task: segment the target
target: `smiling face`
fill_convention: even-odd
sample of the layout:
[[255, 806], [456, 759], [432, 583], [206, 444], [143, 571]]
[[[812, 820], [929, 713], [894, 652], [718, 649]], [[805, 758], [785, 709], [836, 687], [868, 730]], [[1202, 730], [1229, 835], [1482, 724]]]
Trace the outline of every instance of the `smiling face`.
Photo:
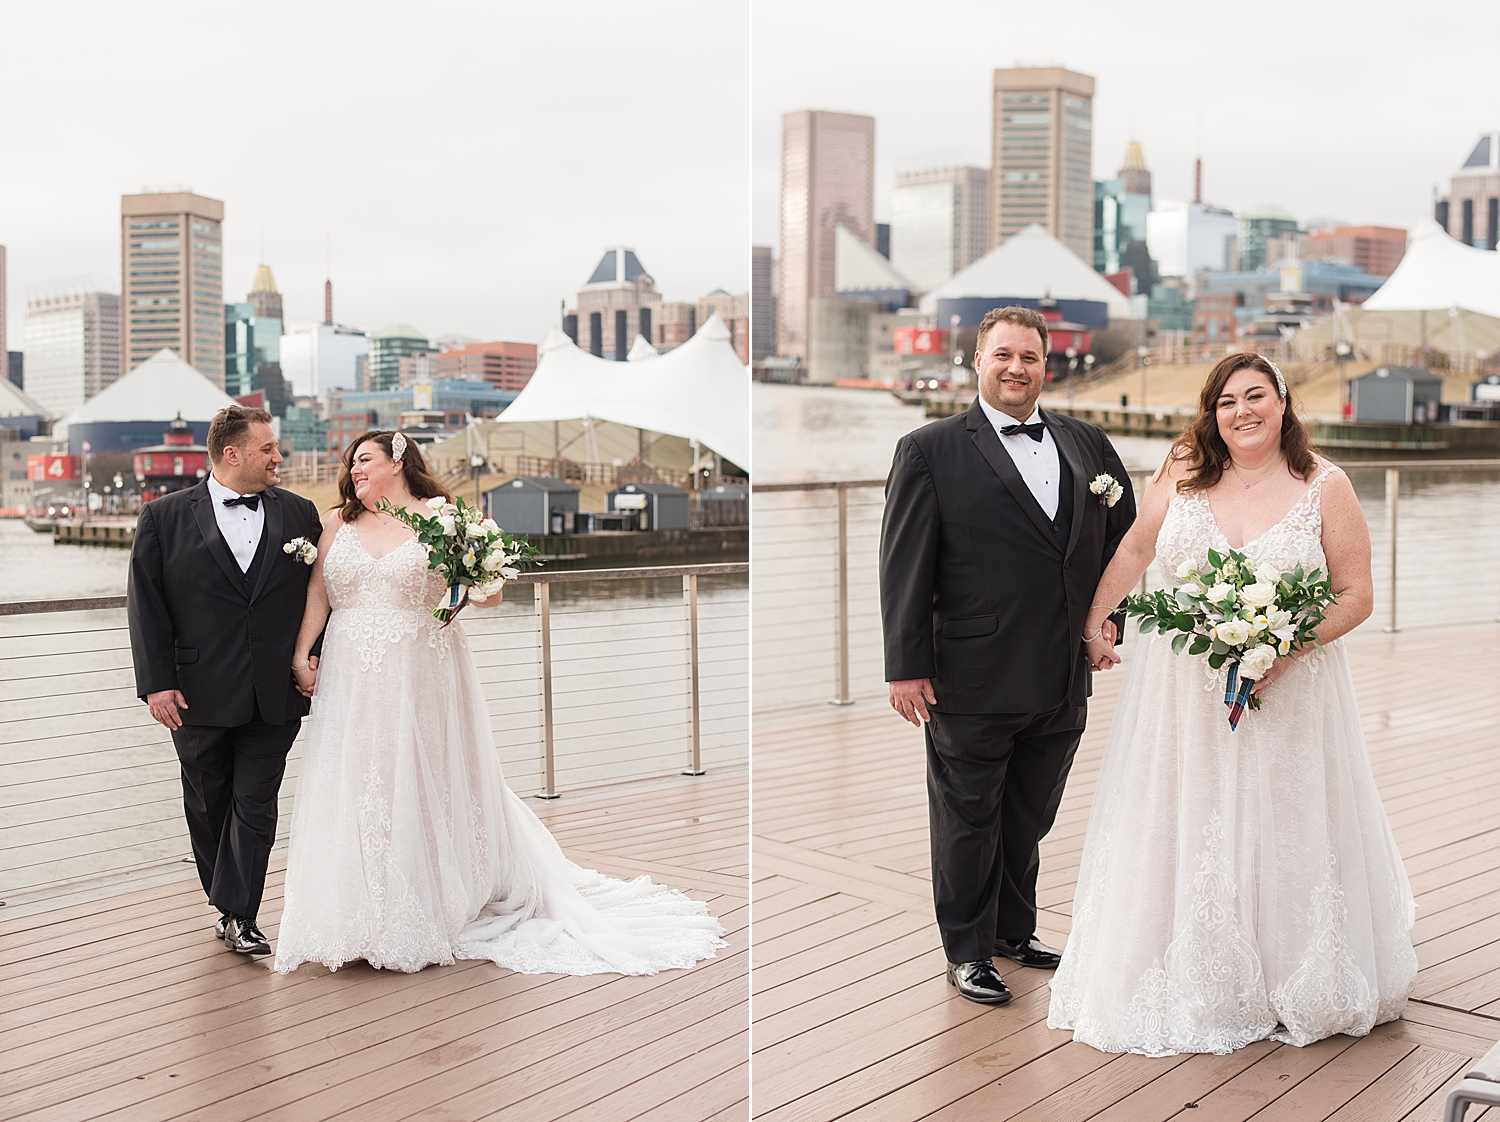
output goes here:
[[1046, 356], [1039, 332], [1033, 328], [1002, 321], [992, 326], [976, 351], [975, 360], [981, 397], [990, 406], [1023, 423], [1029, 418], [1042, 390], [1045, 378]]
[[380, 498], [385, 497], [400, 506], [399, 497], [407, 497], [403, 467], [392, 460], [383, 446], [375, 440], [366, 440], [358, 445], [350, 469], [350, 477], [357, 497], [368, 509], [375, 510]]
[[1219, 433], [1234, 458], [1241, 461], [1256, 459], [1279, 448], [1286, 402], [1279, 394], [1271, 376], [1253, 367], [1238, 368], [1230, 375], [1218, 397], [1216, 405], [1216, 417]]
[[214, 476], [225, 486], [241, 494], [258, 493], [277, 484], [277, 468], [284, 458], [279, 451], [277, 441], [270, 425], [259, 421], [250, 423], [240, 444], [226, 446], [219, 462], [214, 465]]

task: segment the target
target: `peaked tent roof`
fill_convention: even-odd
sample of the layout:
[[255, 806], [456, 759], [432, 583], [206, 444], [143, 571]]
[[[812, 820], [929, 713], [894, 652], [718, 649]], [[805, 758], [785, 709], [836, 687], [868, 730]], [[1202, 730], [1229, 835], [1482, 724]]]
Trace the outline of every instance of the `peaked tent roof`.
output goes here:
[[659, 356], [660, 352], [647, 340], [645, 336], [638, 333], [627, 355], [627, 361], [634, 362], [651, 359]]
[[687, 342], [648, 361], [615, 363], [585, 352], [554, 327], [539, 349], [539, 362], [526, 387], [497, 420], [507, 423], [593, 419], [698, 441], [742, 468], [749, 469], [748, 373], [731, 345], [729, 332], [716, 312]]
[[54, 429], [56, 435], [71, 424], [122, 421], [166, 421], [179, 414], [188, 422], [208, 422], [222, 408], [236, 404], [235, 400], [169, 349], [164, 348], [61, 420]]
[[1422, 219], [1412, 232], [1405, 255], [1387, 281], [1365, 301], [1362, 307], [1374, 311], [1424, 311], [1460, 308], [1500, 318], [1500, 253], [1466, 246], [1450, 236], [1432, 219]]
[[938, 299], [982, 298], [1065, 299], [1090, 300], [1107, 304], [1110, 317], [1129, 317], [1130, 300], [1040, 225], [1034, 222], [923, 297], [920, 306], [924, 313], [935, 312]]
[[46, 418], [52, 416], [48, 410], [7, 379], [0, 377], [0, 418], [20, 416], [36, 416]]
[[917, 287], [893, 268], [889, 260], [843, 225], [835, 227], [835, 290], [839, 292], [896, 290], [915, 291]]

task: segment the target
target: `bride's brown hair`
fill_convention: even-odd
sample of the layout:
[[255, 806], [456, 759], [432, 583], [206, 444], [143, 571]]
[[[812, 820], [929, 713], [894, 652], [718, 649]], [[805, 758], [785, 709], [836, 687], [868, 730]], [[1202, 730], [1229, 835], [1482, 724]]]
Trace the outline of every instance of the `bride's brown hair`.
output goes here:
[[[356, 496], [351, 474], [352, 464], [359, 448], [364, 442], [372, 442], [380, 446], [388, 458], [392, 458], [392, 443], [393, 431], [372, 430], [355, 439], [341, 456], [341, 468], [339, 480], [340, 516], [344, 522], [352, 522], [367, 508]], [[417, 444], [408, 439], [402, 458], [402, 474], [407, 487], [414, 498], [425, 499], [440, 496], [449, 501], [453, 498], [428, 468]]]
[[[1188, 474], [1177, 482], [1176, 489], [1184, 493], [1207, 490], [1219, 482], [1230, 462], [1230, 453], [1219, 431], [1216, 405], [1231, 375], [1241, 369], [1252, 368], [1264, 374], [1272, 389], [1280, 394], [1278, 376], [1269, 361], [1255, 353], [1235, 353], [1221, 360], [1213, 367], [1201, 391], [1198, 414], [1170, 449], [1168, 461], [1186, 461]], [[1309, 478], [1316, 464], [1305, 427], [1296, 414], [1296, 406], [1287, 387], [1280, 439], [1282, 452], [1291, 471], [1304, 481]]]

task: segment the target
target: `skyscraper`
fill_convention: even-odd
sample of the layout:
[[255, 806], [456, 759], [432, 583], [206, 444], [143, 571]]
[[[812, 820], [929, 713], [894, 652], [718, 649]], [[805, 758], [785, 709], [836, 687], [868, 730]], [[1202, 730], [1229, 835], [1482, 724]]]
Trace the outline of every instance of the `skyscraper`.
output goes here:
[[407, 324], [394, 324], [380, 331], [370, 338], [368, 352], [368, 390], [379, 391], [399, 388], [400, 360], [411, 356], [436, 354], [436, 350], [422, 333]]
[[891, 261], [896, 270], [924, 290], [932, 290], [983, 255], [988, 249], [989, 170], [980, 167], [952, 166], [898, 172], [892, 203]]
[[131, 369], [165, 346], [216, 384], [222, 386], [225, 373], [221, 227], [224, 203], [185, 191], [122, 195], [121, 203], [122, 265], [120, 298], [123, 309], [121, 355], [125, 370]]
[[990, 184], [990, 247], [1000, 244], [1031, 223], [1039, 223], [1083, 260], [1093, 262], [1094, 182], [1092, 178], [1092, 104], [1094, 78], [1061, 68], [995, 69], [993, 77], [993, 151]]
[[752, 335], [751, 360], [756, 361], [776, 353], [776, 298], [774, 288], [774, 275], [775, 263], [770, 246], [753, 246], [752, 251], [751, 274], [751, 331]]
[[842, 224], [868, 245], [875, 246], [873, 187], [875, 118], [805, 109], [783, 115], [781, 194], [780, 261], [781, 273], [777, 315], [780, 354], [808, 358], [809, 302], [815, 298], [835, 295], [835, 229]]
[[247, 295], [247, 300], [254, 306], [255, 316], [280, 321], [284, 320], [282, 296], [277, 289], [272, 271], [269, 265], [261, 264], [257, 269], [251, 292]]
[[56, 417], [64, 417], [118, 379], [121, 372], [120, 331], [120, 297], [100, 290], [86, 277], [37, 285], [29, 291], [24, 331], [28, 394]]
[[597, 356], [624, 362], [636, 335], [642, 335], [650, 342], [653, 338], [653, 314], [662, 301], [653, 278], [644, 268], [634, 250], [626, 247], [615, 247], [605, 251], [592, 274], [577, 294], [576, 307], [571, 314], [577, 317], [578, 346]]

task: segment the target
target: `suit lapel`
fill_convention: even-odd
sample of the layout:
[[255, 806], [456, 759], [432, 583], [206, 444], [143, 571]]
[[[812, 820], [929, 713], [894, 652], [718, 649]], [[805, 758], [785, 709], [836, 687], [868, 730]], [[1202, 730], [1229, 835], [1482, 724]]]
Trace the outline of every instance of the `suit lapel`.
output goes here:
[[240, 595], [245, 595], [243, 574], [235, 562], [219, 530], [206, 480], [198, 484], [190, 498], [194, 517], [207, 548], [225, 575]]
[[1061, 549], [1051, 525], [1015, 465], [1010, 455], [1001, 445], [1000, 439], [977, 399], [966, 415], [966, 423], [976, 447], [1044, 538], [1056, 548]]
[[1089, 496], [1086, 490], [1089, 477], [1085, 470], [1078, 444], [1073, 434], [1052, 414], [1042, 410], [1041, 416], [1058, 447], [1060, 456], [1065, 458], [1072, 475], [1073, 504], [1071, 524], [1064, 558], [1070, 556], [1080, 535], [1085, 502]]
[[266, 582], [268, 574], [276, 560], [274, 554], [280, 552], [279, 544], [283, 529], [283, 512], [278, 498], [270, 488], [262, 493], [265, 510], [262, 532], [262, 539], [265, 550], [255, 586], [250, 598], [252, 603], [258, 597]]

